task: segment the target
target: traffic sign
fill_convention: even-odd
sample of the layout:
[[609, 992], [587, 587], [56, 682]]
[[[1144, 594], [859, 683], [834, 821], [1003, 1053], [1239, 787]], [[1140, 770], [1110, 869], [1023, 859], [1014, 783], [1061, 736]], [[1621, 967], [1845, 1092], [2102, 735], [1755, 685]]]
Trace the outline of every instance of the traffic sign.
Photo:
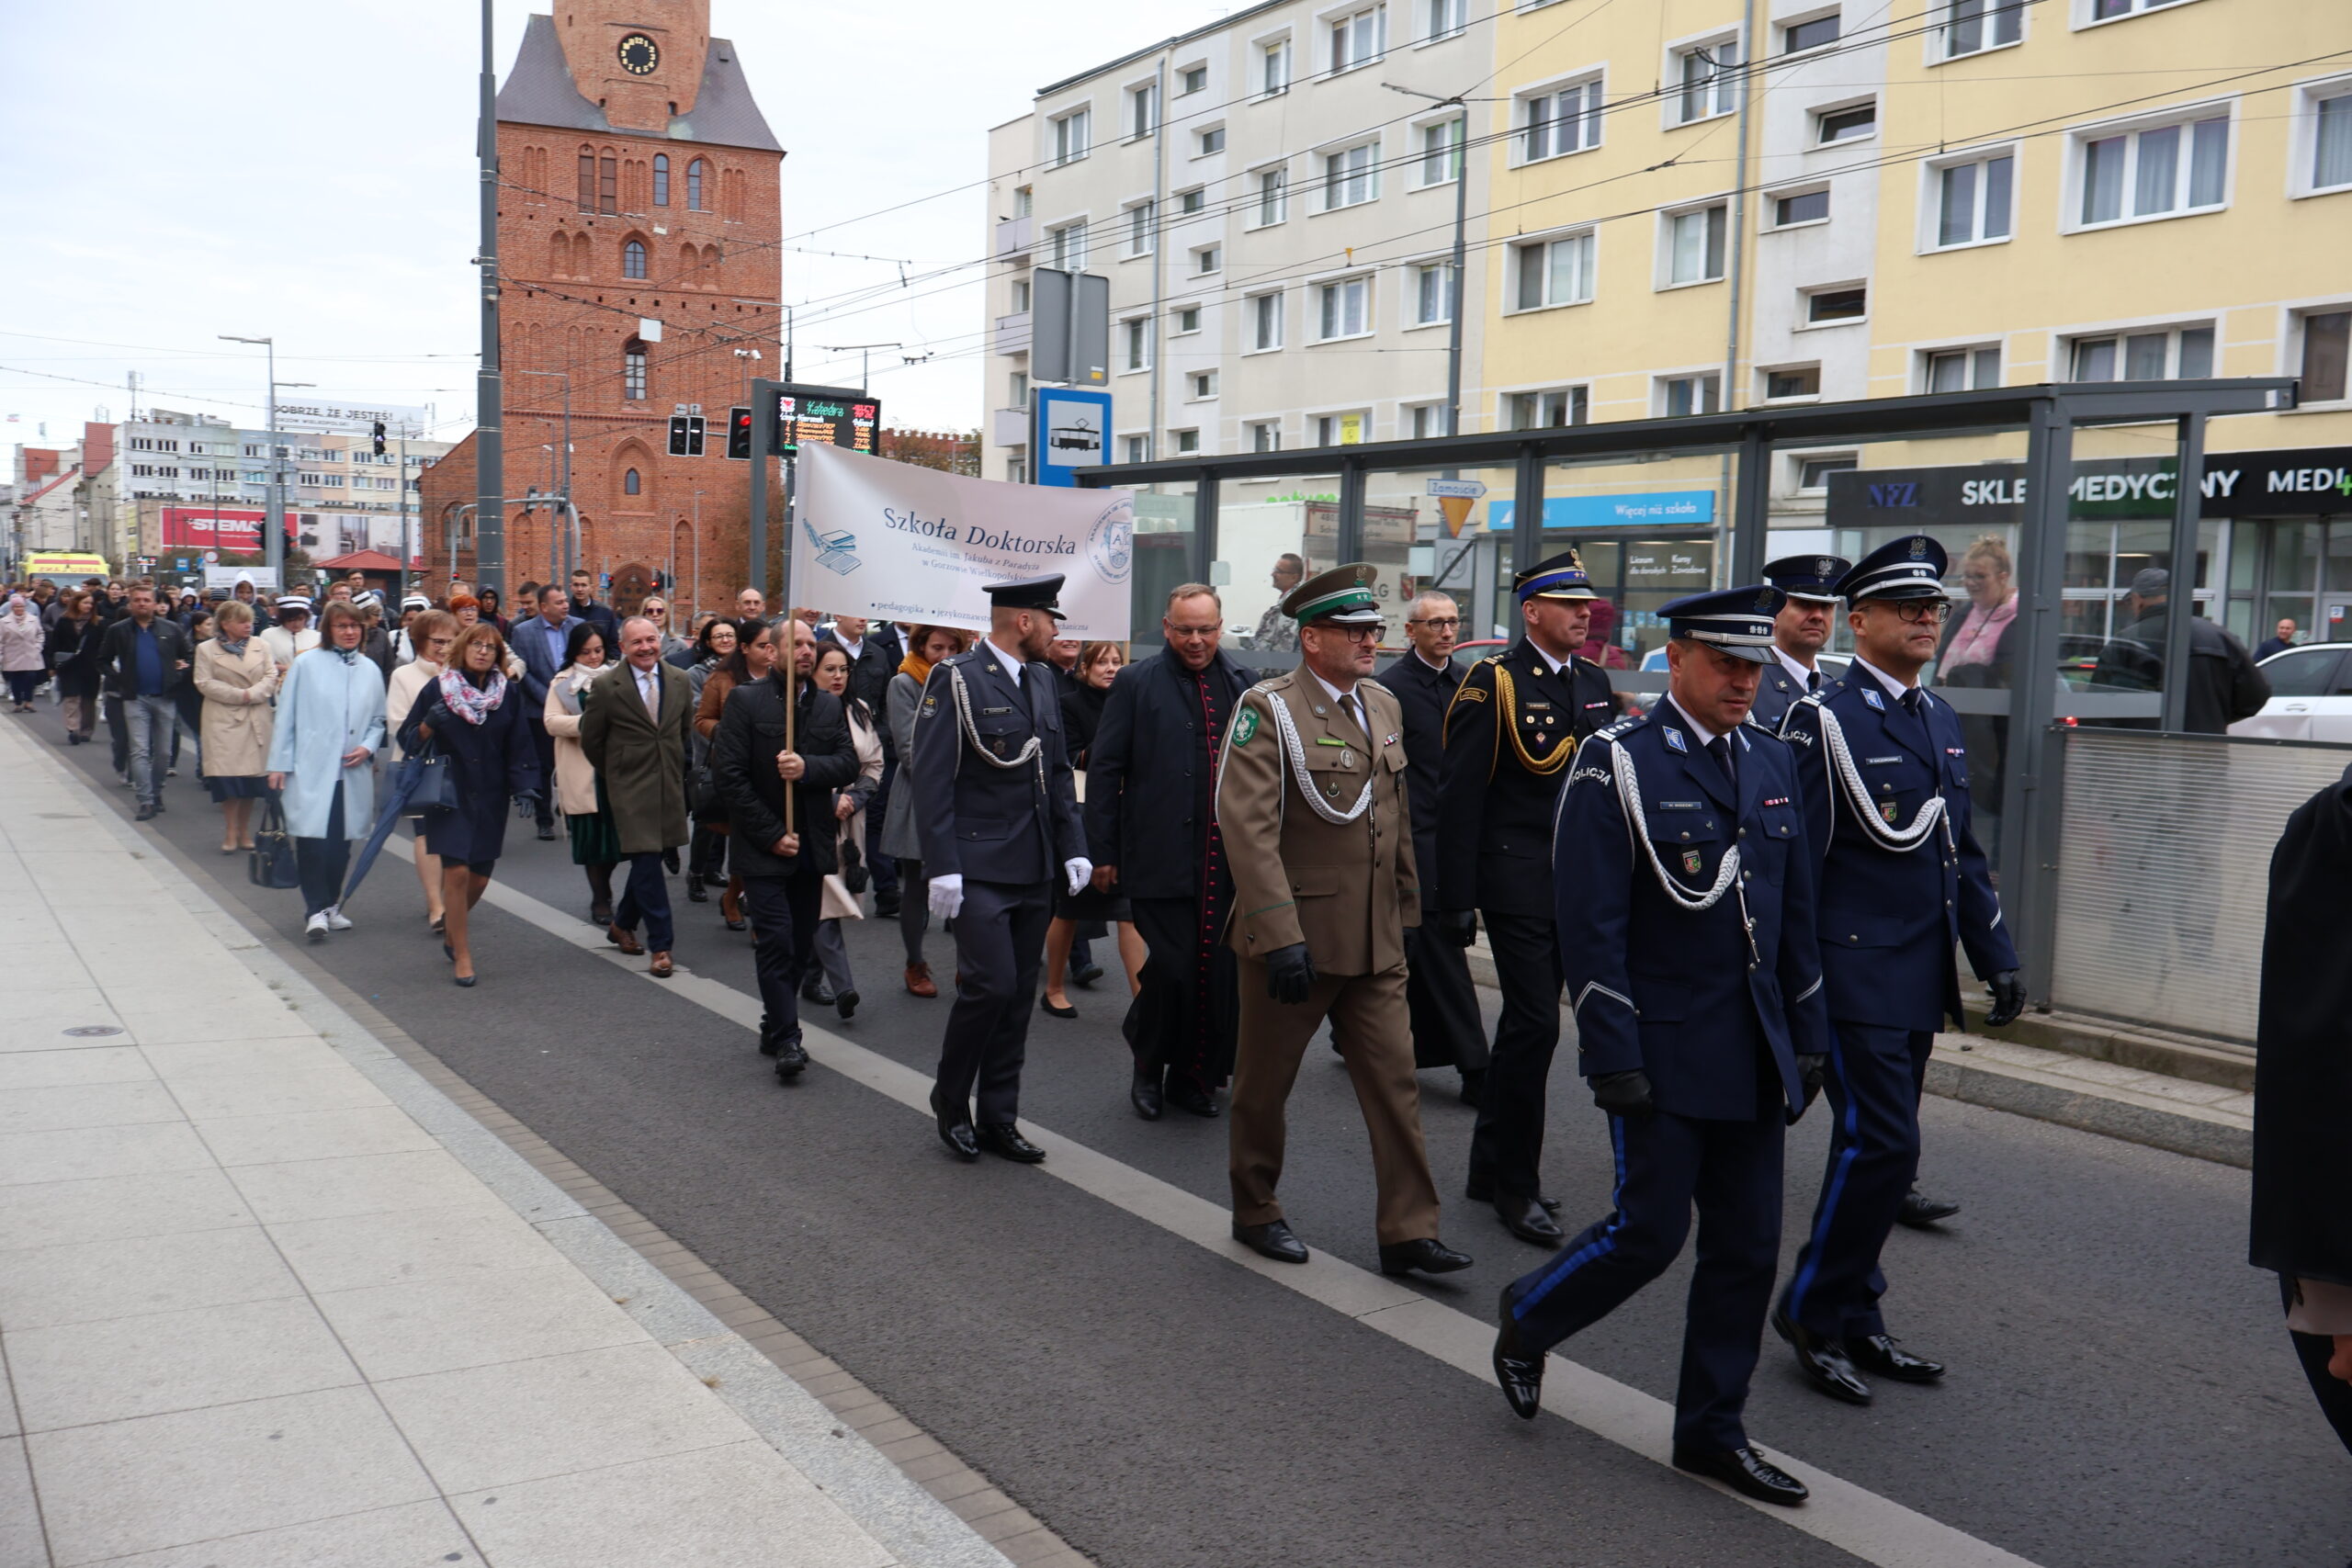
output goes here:
[[1468, 500], [1476, 500], [1486, 496], [1487, 487], [1481, 481], [1474, 479], [1432, 479], [1427, 481], [1427, 494], [1436, 498], [1457, 498]]
[[212, 549], [209, 549], [203, 552], [203, 560], [208, 565], [218, 565], [220, 559], [219, 551]]
[[1041, 485], [1073, 488], [1075, 468], [1107, 464], [1107, 430], [1111, 421], [1112, 395], [1080, 389], [1035, 388], [1032, 392], [1035, 424], [1030, 481]]

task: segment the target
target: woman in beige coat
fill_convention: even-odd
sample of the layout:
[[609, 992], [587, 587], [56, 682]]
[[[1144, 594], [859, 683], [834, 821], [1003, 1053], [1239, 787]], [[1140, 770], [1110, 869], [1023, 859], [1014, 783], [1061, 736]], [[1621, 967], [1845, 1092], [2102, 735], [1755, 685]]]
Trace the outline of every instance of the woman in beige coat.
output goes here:
[[278, 669], [267, 647], [253, 636], [254, 617], [250, 608], [237, 600], [225, 601], [216, 613], [217, 635], [196, 647], [193, 684], [203, 699], [200, 733], [202, 772], [211, 797], [222, 807], [224, 820], [223, 855], [253, 848], [252, 817], [254, 799], [266, 795], [266, 760], [273, 731], [274, 711], [269, 703], [278, 682]]

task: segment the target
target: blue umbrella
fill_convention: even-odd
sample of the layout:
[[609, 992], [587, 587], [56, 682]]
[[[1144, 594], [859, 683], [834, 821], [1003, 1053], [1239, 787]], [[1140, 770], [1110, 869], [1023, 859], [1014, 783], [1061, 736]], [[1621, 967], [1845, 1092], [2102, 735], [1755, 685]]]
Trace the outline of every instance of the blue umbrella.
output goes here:
[[427, 763], [426, 754], [408, 756], [390, 769], [388, 792], [375, 827], [353, 862], [340, 897], [341, 903], [347, 904], [395, 829], [404, 810], [424, 779]]

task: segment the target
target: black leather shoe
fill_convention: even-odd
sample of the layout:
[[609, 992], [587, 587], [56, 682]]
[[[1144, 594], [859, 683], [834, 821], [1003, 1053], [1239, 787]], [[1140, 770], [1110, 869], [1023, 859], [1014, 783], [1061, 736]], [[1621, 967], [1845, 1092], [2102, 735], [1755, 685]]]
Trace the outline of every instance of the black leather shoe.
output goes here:
[[853, 1018], [861, 999], [859, 993], [854, 988], [837, 993], [833, 998], [838, 1015], [845, 1021]]
[[804, 984], [801, 994], [805, 1000], [817, 1007], [831, 1007], [834, 1001], [834, 994], [820, 981], [813, 981]]
[[1519, 1334], [1507, 1289], [1499, 1305], [1499, 1329], [1492, 1352], [1492, 1360], [1498, 1382], [1512, 1411], [1523, 1419], [1533, 1420], [1540, 1413], [1544, 1355], [1523, 1346]]
[[1080, 1016], [1075, 1005], [1056, 1006], [1049, 997], [1040, 996], [1039, 1002], [1041, 1010], [1048, 1015], [1063, 1019], [1074, 1019]]
[[[771, 1024], [763, 1020], [760, 1027], [758, 1049], [763, 1055], [773, 1058], [779, 1055], [782, 1038], [781, 1032]], [[450, 950], [445, 943], [445, 953]]]
[[876, 897], [876, 915], [878, 919], [896, 919], [900, 913], [901, 900], [899, 892], [894, 889], [887, 893], [877, 892]]
[[1538, 1201], [1499, 1194], [1493, 1201], [1495, 1211], [1505, 1228], [1520, 1239], [1548, 1248], [1558, 1248], [1566, 1239], [1565, 1233]]
[[1130, 1100], [1138, 1115], [1146, 1120], [1156, 1121], [1161, 1117], [1164, 1107], [1164, 1095], [1158, 1075], [1151, 1073], [1137, 1073], [1131, 1078]]
[[1797, 1362], [1807, 1382], [1820, 1392], [1846, 1403], [1865, 1406], [1871, 1403], [1872, 1393], [1838, 1342], [1815, 1334], [1793, 1321], [1783, 1307], [1774, 1309], [1770, 1326], [1795, 1350]]
[[553, 841], [558, 836], [552, 824], [541, 824], [537, 830], [537, 838], [542, 841]]
[[977, 1130], [977, 1141], [979, 1147], [1012, 1162], [1032, 1165], [1043, 1162], [1046, 1156], [1045, 1151], [1028, 1141], [1021, 1134], [1014, 1122], [980, 1125]]
[[[1466, 1184], [1464, 1196], [1472, 1202], [1492, 1202], [1494, 1190], [1490, 1180], [1474, 1178]], [[1534, 1201], [1548, 1213], [1556, 1216], [1562, 1210], [1562, 1201], [1548, 1195], [1539, 1194]]]
[[1471, 1267], [1474, 1261], [1469, 1256], [1452, 1250], [1437, 1238], [1425, 1237], [1396, 1244], [1381, 1244], [1378, 1250], [1380, 1272], [1385, 1276], [1401, 1276], [1415, 1270], [1433, 1275], [1453, 1272]]
[[1172, 1074], [1168, 1080], [1163, 1094], [1164, 1102], [1203, 1119], [1215, 1119], [1219, 1113], [1220, 1108], [1214, 1093], [1186, 1078]]
[[1245, 1224], [1236, 1220], [1230, 1228], [1233, 1237], [1261, 1255], [1276, 1261], [1302, 1265], [1308, 1260], [1309, 1251], [1282, 1219], [1260, 1224]]
[[979, 1145], [965, 1107], [950, 1105], [944, 1101], [940, 1088], [936, 1084], [929, 1098], [940, 1137], [953, 1154], [967, 1161], [976, 1161], [979, 1152]]
[[601, 927], [610, 927], [614, 922], [614, 913], [612, 904], [605, 902], [593, 903], [589, 916], [590, 923]]
[[1474, 1109], [1481, 1107], [1487, 1069], [1462, 1069], [1460, 1073], [1459, 1100]]
[[1744, 1495], [1770, 1504], [1792, 1506], [1804, 1503], [1810, 1495], [1804, 1484], [1759, 1456], [1749, 1445], [1725, 1450], [1703, 1450], [1676, 1445], [1671, 1461], [1677, 1469], [1719, 1481]]
[[1911, 1228], [1928, 1228], [1958, 1213], [1961, 1207], [1959, 1203], [1946, 1200], [1925, 1198], [1915, 1188], [1905, 1192], [1896, 1216], [1898, 1223]]
[[1894, 1381], [1914, 1383], [1928, 1383], [1940, 1379], [1947, 1370], [1944, 1364], [1910, 1354], [1899, 1348], [1899, 1342], [1889, 1336], [1849, 1337], [1843, 1344], [1847, 1356], [1859, 1368]]
[[775, 1055], [775, 1073], [779, 1081], [790, 1081], [799, 1077], [809, 1064], [809, 1058], [801, 1041], [796, 1037], [780, 1040]]
[[690, 874], [686, 879], [686, 896], [689, 901], [698, 903], [707, 902], [709, 896], [703, 878], [699, 875]]
[[662, 856], [664, 870], [669, 874], [676, 874], [682, 870], [677, 850], [673, 847], [664, 851]]

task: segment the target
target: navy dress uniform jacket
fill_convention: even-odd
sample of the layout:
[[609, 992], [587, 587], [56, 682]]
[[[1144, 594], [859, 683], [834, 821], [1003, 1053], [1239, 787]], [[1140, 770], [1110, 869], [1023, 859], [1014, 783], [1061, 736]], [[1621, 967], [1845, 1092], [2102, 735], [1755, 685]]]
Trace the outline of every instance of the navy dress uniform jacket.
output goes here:
[[[1972, 823], [1969, 761], [1958, 714], [1924, 689], [1916, 718], [1864, 669], [1856, 668], [1791, 708], [1781, 731], [1796, 754], [1812, 851], [1821, 863], [1819, 933], [1830, 1017], [1842, 1021], [1927, 1032], [1963, 1018], [1953, 947], [1961, 945], [1980, 978], [2019, 966]], [[1939, 793], [1945, 802], [1944, 822], [1917, 849], [1900, 852], [1882, 845], [1860, 821], [1852, 795], [1831, 754], [1821, 718], [1833, 716], [1848, 754], [1883, 825], [1904, 828]]]
[[1780, 730], [1789, 709], [1809, 694], [1807, 686], [1792, 676], [1777, 657], [1764, 666], [1747, 721], [1777, 734]]
[[[1829, 1051], [1829, 1027], [1815, 933], [1815, 874], [1791, 748], [1751, 725], [1736, 729], [1737, 791], [1676, 710], [1663, 703], [1647, 716], [1623, 721], [1585, 740], [1561, 797], [1554, 851], [1555, 915], [1563, 968], [1579, 1032], [1579, 1071], [1588, 1077], [1639, 1068], [1647, 1074], [1658, 1110], [1690, 1119], [1751, 1121], [1760, 1114], [1758, 1041], [1766, 1049], [1791, 1116], [1804, 1105], [1794, 1056]], [[1735, 845], [1742, 857], [1738, 882], [1703, 912], [1681, 908], [1659, 885], [1659, 871], [1693, 894], [1705, 894]], [[1645, 834], [1620, 799], [1616, 769], [1632, 760]]]
[[1421, 867], [1422, 908], [1437, 910], [1436, 869], [1439, 863], [1437, 839], [1445, 715], [1464, 674], [1462, 667], [1450, 659], [1442, 669], [1433, 668], [1410, 649], [1378, 673], [1379, 683], [1396, 696], [1402, 713], [1408, 802], [1417, 867]]
[[[1611, 720], [1617, 710], [1609, 678], [1601, 667], [1575, 655], [1556, 671], [1524, 637], [1506, 652], [1476, 661], [1463, 677], [1445, 715], [1433, 867], [1436, 896], [1430, 908], [1547, 917], [1553, 912], [1548, 877], [1554, 813], [1568, 770], [1571, 747]], [[1563, 766], [1539, 773], [1524, 764], [1521, 750], [1544, 762], [1557, 753]], [[1503, 697], [1498, 674], [1506, 675], [1511, 695]]]
[[[1055, 682], [1046, 662], [1029, 661], [1017, 683], [985, 640], [970, 651], [939, 662], [931, 671], [913, 725], [912, 762], [923, 868], [929, 875], [960, 874], [969, 880], [1021, 885], [1057, 879], [1064, 861], [1086, 856]], [[1034, 736], [1043, 742], [1038, 761], [1008, 769], [967, 752], [953, 685], [957, 672], [962, 673], [978, 744], [1000, 760], [1016, 757]]]

